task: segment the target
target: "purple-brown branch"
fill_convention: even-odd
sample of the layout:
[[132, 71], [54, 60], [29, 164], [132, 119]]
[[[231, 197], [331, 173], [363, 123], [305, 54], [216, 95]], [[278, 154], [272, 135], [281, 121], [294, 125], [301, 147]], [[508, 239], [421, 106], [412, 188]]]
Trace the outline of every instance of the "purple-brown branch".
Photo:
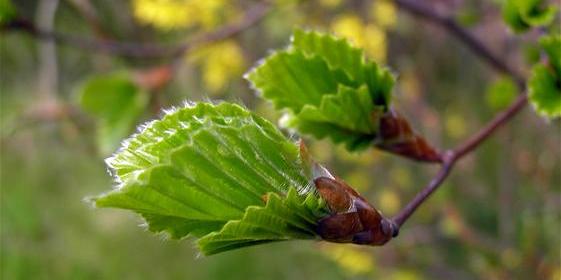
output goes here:
[[506, 123], [520, 111], [523, 109], [527, 102], [527, 96], [524, 94], [519, 96], [517, 100], [508, 108], [503, 112], [502, 112], [471, 137], [456, 148], [445, 152], [442, 157], [443, 161], [440, 169], [433, 179], [392, 219], [400, 227], [428, 197], [441, 185], [448, 176], [456, 162], [475, 149], [498, 129]]
[[180, 56], [197, 46], [207, 43], [218, 41], [231, 37], [243, 31], [257, 23], [269, 12], [271, 7], [268, 3], [258, 3], [249, 9], [241, 21], [234, 23], [225, 25], [211, 32], [205, 33], [179, 45], [170, 45], [154, 44], [134, 42], [126, 42], [110, 40], [103, 40], [95, 39], [52, 31], [43, 30], [27, 19], [17, 18], [8, 22], [0, 27], [0, 31], [20, 31], [36, 37], [42, 40], [54, 41], [57, 43], [64, 44], [85, 50], [90, 50], [98, 52], [129, 57], [150, 58], [172, 58]]
[[[527, 103], [527, 94], [522, 94], [504, 111], [499, 114], [476, 133], [455, 148], [447, 151], [441, 155], [442, 161], [440, 170], [424, 188], [391, 220], [400, 228], [405, 222], [428, 197], [438, 189], [451, 172], [456, 162], [474, 150], [497, 130], [505, 124], [524, 108]], [[524, 90], [525, 86], [525, 79], [505, 62], [499, 58], [486, 46], [451, 18], [437, 14], [433, 10], [414, 0], [396, 0], [396, 4], [402, 9], [414, 15], [421, 17], [434, 23], [442, 27], [451, 34], [455, 36], [467, 46], [471, 50], [491, 66], [497, 70], [512, 77], [518, 85], [519, 89]]]

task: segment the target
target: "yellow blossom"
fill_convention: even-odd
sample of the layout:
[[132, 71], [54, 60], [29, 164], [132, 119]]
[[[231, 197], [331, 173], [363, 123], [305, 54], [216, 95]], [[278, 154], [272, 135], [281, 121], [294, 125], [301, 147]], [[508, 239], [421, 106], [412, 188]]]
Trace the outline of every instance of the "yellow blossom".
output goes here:
[[335, 19], [331, 27], [331, 28], [337, 35], [345, 37], [352, 41], [357, 47], [365, 48], [366, 55], [378, 62], [384, 62], [386, 57], [386, 35], [383, 29], [374, 24], [365, 24], [358, 16], [350, 14], [345, 14]]
[[224, 88], [231, 79], [240, 77], [244, 70], [245, 62], [241, 48], [232, 40], [228, 40], [210, 45], [202, 48], [188, 57], [190, 61], [200, 65], [202, 68], [202, 78], [206, 88], [213, 93]]
[[232, 16], [232, 8], [227, 0], [207, 0], [203, 1], [189, 0], [134, 0], [133, 5], [134, 15], [140, 22], [164, 29], [182, 28], [195, 27], [210, 28], [215, 26], [219, 23]]
[[388, 189], [390, 188], [386, 188], [378, 194], [379, 198], [379, 207], [384, 213], [389, 214], [395, 214], [400, 209], [401, 205], [401, 201], [398, 194], [394, 191]]
[[445, 126], [447, 134], [455, 138], [460, 138], [464, 137], [467, 133], [467, 129], [466, 124], [464, 119], [460, 114], [453, 112], [449, 112], [446, 117]]
[[372, 272], [375, 265], [373, 255], [366, 252], [357, 247], [351, 246], [347, 244], [334, 244], [328, 243], [321, 246], [326, 255], [333, 260], [340, 266], [344, 269], [351, 274], [366, 274]]
[[395, 5], [392, 1], [386, 0], [378, 0], [373, 2], [371, 8], [370, 15], [378, 25], [384, 28], [393, 28], [397, 21], [397, 11]]

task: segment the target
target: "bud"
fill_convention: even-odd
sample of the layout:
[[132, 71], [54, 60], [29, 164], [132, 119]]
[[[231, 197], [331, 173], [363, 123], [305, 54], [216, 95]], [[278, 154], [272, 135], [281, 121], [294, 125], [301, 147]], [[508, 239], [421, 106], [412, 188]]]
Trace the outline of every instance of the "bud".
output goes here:
[[326, 177], [319, 177], [314, 179], [314, 183], [321, 197], [325, 200], [331, 211], [330, 215], [321, 219], [318, 224], [316, 231], [324, 240], [339, 243], [351, 243], [365, 245], [383, 245], [398, 234], [398, 227], [391, 221], [383, 217], [380, 212], [371, 205], [353, 189], [341, 180], [337, 178], [333, 179]]
[[389, 109], [380, 119], [380, 133], [377, 140], [376, 146], [383, 150], [417, 160], [421, 161], [436, 162], [441, 162], [442, 160], [439, 153], [421, 136], [414, 132], [409, 123], [403, 116], [392, 109]]

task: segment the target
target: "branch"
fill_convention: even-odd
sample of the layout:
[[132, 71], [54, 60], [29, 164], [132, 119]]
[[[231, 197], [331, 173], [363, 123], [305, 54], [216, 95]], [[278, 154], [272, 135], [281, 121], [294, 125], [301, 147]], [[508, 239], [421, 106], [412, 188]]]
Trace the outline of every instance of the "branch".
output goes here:
[[125, 42], [109, 40], [99, 40], [68, 34], [60, 33], [53, 31], [44, 30], [34, 24], [30, 21], [22, 18], [18, 18], [7, 23], [0, 27], [0, 31], [19, 31], [24, 32], [41, 40], [54, 41], [60, 44], [64, 44], [86, 50], [90, 50], [98, 52], [129, 57], [154, 58], [159, 58], [178, 57], [189, 51], [199, 45], [225, 39], [235, 35], [259, 22], [270, 10], [270, 5], [266, 3], [259, 3], [251, 7], [240, 22], [225, 25], [213, 31], [201, 35], [181, 44], [176, 46], [135, 42]]
[[453, 152], [454, 157], [453, 160], [456, 161], [475, 149], [495, 131], [507, 122], [523, 108], [527, 103], [527, 94], [522, 94], [511, 104], [509, 108], [499, 114], [491, 121], [487, 124], [475, 134], [468, 139], [464, 142], [459, 145]]
[[519, 112], [523, 109], [527, 102], [527, 96], [524, 94], [519, 96], [517, 100], [508, 108], [503, 112], [498, 115], [491, 121], [475, 134], [456, 148], [445, 152], [443, 156], [443, 162], [439, 171], [429, 184], [422, 189], [392, 220], [398, 225], [401, 226], [430, 195], [441, 185], [448, 176], [453, 168], [456, 162], [475, 149], [498, 129], [506, 123]]
[[449, 33], [454, 36], [462, 42], [477, 55], [498, 71], [510, 76], [514, 79], [518, 86], [522, 91], [525, 87], [525, 79], [514, 69], [510, 67], [507, 63], [503, 61], [497, 56], [487, 47], [469, 32], [461, 27], [462, 26], [451, 17], [441, 15], [437, 13], [432, 9], [422, 4], [426, 1], [404, 0], [396, 0], [395, 2], [399, 8], [414, 15], [422, 18], [442, 27]]
[[[428, 184], [391, 220], [400, 228], [405, 222], [416, 210], [421, 204], [425, 202], [432, 193], [438, 189], [451, 172], [456, 162], [474, 150], [487, 139], [497, 130], [504, 125], [523, 109], [527, 103], [527, 94], [522, 94], [504, 111], [499, 114], [476, 133], [455, 148], [447, 151], [442, 156], [443, 160], [439, 171]], [[451, 34], [455, 36], [486, 62], [497, 70], [512, 77], [516, 82], [518, 86], [522, 91], [525, 87], [525, 79], [503, 61], [492, 53], [487, 47], [452, 19], [438, 14], [427, 7], [413, 0], [396, 0], [396, 4], [405, 11], [433, 22], [441, 26]]]

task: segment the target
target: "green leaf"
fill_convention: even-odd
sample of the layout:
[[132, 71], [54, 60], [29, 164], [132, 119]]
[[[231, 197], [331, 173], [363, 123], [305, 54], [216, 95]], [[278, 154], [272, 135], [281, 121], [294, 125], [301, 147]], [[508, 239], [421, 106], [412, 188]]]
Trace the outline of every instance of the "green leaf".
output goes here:
[[291, 118], [291, 125], [297, 128], [300, 132], [313, 135], [318, 138], [330, 137], [336, 143], [344, 142], [350, 150], [359, 149], [363, 147], [368, 146], [370, 141], [374, 138], [378, 129], [378, 122], [373, 121], [384, 112], [384, 108], [372, 103], [367, 87], [363, 86], [358, 89], [351, 88], [340, 85], [337, 94], [331, 95], [324, 95], [319, 106], [314, 106], [306, 105], [299, 114]]
[[154, 121], [142, 127], [140, 132], [124, 142], [122, 149], [106, 161], [118, 183], [116, 189], [93, 199], [96, 206], [128, 209], [138, 213], [145, 219], [151, 231], [168, 233], [173, 239], [191, 236], [200, 238], [199, 247], [204, 254], [212, 254], [245, 246], [280, 240], [316, 238], [315, 229], [317, 221], [327, 214], [327, 208], [317, 193], [304, 168], [296, 145], [284, 136], [269, 122], [252, 114], [240, 106], [224, 103], [217, 105], [199, 103], [187, 105], [183, 108], [168, 111], [161, 120]]
[[298, 114], [305, 104], [319, 105], [324, 94], [331, 92], [335, 92], [339, 84], [351, 86], [356, 85], [350, 79], [345, 72], [340, 69], [331, 69], [325, 60], [318, 56], [307, 57], [300, 50], [290, 50], [286, 51], [277, 52], [269, 57], [258, 67], [245, 76], [252, 82], [254, 87], [260, 91], [264, 97], [272, 101], [276, 108], [280, 109], [287, 108]]
[[528, 83], [529, 91], [529, 98], [534, 107], [539, 114], [549, 118], [557, 118], [561, 117], [561, 35], [552, 35], [540, 38], [540, 44], [546, 53], [548, 60], [548, 65], [538, 64], [533, 67], [531, 76]]
[[[264, 242], [283, 241], [295, 239], [317, 239], [314, 229], [317, 225], [317, 217], [326, 215], [327, 213], [322, 202], [315, 197], [315, 193], [307, 196], [298, 195], [294, 188], [290, 188], [286, 196], [282, 198], [274, 192], [269, 194], [266, 206], [252, 206], [248, 207], [243, 217], [239, 220], [230, 221], [218, 232], [213, 232], [205, 236], [198, 241], [199, 248], [205, 255], [209, 255], [221, 252], [234, 246], [237, 248], [245, 246], [254, 245], [254, 242]], [[311, 205], [306, 202], [310, 201]]]
[[543, 65], [536, 65], [532, 70], [532, 74], [529, 81], [529, 99], [538, 113], [549, 118], [557, 118], [561, 117], [561, 80], [559, 76], [555, 74], [552, 70]]
[[513, 31], [518, 33], [526, 31], [532, 27], [546, 26], [552, 23], [557, 12], [557, 7], [545, 5], [548, 4], [542, 0], [505, 0], [502, 11], [504, 21], [508, 24]]
[[541, 37], [539, 42], [541, 47], [543, 48], [548, 58], [549, 63], [557, 73], [557, 76], [561, 76], [561, 34], [556, 34], [558, 35], [553, 35]]
[[121, 140], [131, 133], [147, 105], [148, 95], [137, 86], [126, 73], [119, 72], [97, 76], [87, 80], [80, 90], [79, 102], [84, 111], [94, 116], [98, 122], [97, 132], [98, 144], [101, 152], [106, 155], [116, 150]]
[[364, 83], [364, 71], [362, 71], [365, 60], [363, 51], [360, 49], [352, 46], [344, 39], [333, 36], [312, 31], [308, 32], [300, 29], [295, 29], [291, 41], [292, 47], [301, 51], [308, 56], [312, 56], [317, 55], [326, 61], [331, 68], [341, 68], [350, 77], [360, 83]]
[[357, 150], [369, 146], [378, 133], [379, 121], [382, 114], [389, 106], [394, 79], [390, 72], [365, 59], [363, 51], [354, 47], [347, 41], [330, 35], [300, 30], [295, 30], [291, 46], [286, 50], [276, 52], [247, 74], [246, 78], [251, 82], [254, 88], [261, 92], [264, 97], [272, 101], [277, 109], [288, 109], [288, 120], [286, 124], [304, 134], [309, 134], [319, 138], [329, 137], [336, 143], [345, 143], [349, 150]]

